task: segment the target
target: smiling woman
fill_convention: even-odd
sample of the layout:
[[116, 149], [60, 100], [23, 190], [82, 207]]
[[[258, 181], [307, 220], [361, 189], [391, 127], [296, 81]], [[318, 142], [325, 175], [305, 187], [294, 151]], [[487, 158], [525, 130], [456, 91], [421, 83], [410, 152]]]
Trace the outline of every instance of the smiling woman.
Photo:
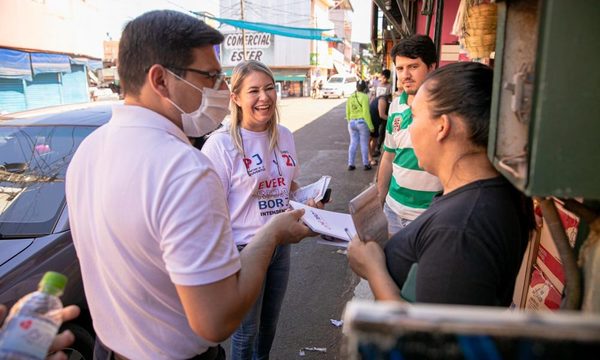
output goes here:
[[[231, 82], [231, 119], [228, 125], [214, 132], [201, 149], [212, 161], [225, 189], [230, 211], [233, 238], [240, 252], [248, 244], [258, 229], [275, 215], [288, 210], [289, 194], [297, 187], [295, 180], [299, 175], [294, 139], [291, 132], [286, 128], [278, 124], [277, 97], [274, 78], [270, 69], [260, 62], [250, 60], [238, 64], [233, 70]], [[268, 358], [275, 333], [280, 310], [287, 287], [290, 264], [290, 245], [277, 246], [270, 263], [263, 290], [256, 303], [232, 337], [231, 358], [236, 359]]]

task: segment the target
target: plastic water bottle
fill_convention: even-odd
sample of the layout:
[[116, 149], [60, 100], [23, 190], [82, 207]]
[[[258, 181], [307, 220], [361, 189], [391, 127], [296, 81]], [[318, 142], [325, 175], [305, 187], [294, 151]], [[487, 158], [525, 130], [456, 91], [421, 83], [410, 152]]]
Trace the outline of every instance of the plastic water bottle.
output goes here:
[[0, 360], [39, 360], [46, 359], [47, 352], [62, 322], [61, 310], [64, 306], [59, 298], [63, 291], [67, 282], [67, 277], [59, 273], [53, 272], [46, 272], [39, 284], [38, 290], [23, 297], [12, 307], [0, 333]]

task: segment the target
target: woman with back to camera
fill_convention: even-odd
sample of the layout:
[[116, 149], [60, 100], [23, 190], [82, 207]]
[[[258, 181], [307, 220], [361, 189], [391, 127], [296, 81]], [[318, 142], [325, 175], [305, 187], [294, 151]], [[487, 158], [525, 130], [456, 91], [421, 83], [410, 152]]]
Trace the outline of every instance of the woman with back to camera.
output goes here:
[[[250, 60], [239, 63], [233, 70], [231, 81], [231, 118], [229, 123], [214, 132], [205, 143], [201, 151], [211, 159], [224, 187], [229, 206], [233, 237], [239, 251], [243, 251], [258, 229], [273, 216], [288, 209], [289, 194], [298, 187], [295, 180], [300, 175], [293, 134], [286, 128], [278, 124], [277, 99], [273, 74], [267, 66], [257, 61]], [[269, 266], [262, 293], [231, 339], [231, 359], [268, 359], [288, 281], [290, 262], [290, 245], [281, 245], [276, 248]], [[310, 199], [309, 205], [316, 206]]]
[[348, 99], [346, 105], [346, 118], [348, 122], [348, 129], [350, 136], [350, 142], [348, 152], [348, 171], [355, 170], [355, 159], [358, 146], [360, 146], [361, 156], [363, 165], [363, 169], [367, 171], [372, 169], [372, 158], [369, 152], [369, 144], [370, 132], [374, 131], [374, 127], [370, 117], [368, 96], [365, 92], [367, 86], [365, 81], [361, 80], [356, 83], [356, 90]]
[[487, 147], [493, 75], [491, 68], [478, 63], [462, 62], [444, 66], [431, 73], [418, 91], [412, 104], [413, 122], [409, 128], [410, 136], [420, 166], [440, 179], [444, 192], [434, 199], [429, 209], [402, 231], [392, 237], [383, 249], [374, 242], [363, 242], [356, 238], [352, 241], [348, 251], [350, 266], [360, 276], [367, 279], [377, 300], [399, 300], [401, 289], [413, 264], [417, 264], [415, 288], [415, 302], [475, 305], [510, 306], [515, 281], [534, 222], [531, 203], [495, 170], [487, 156]]

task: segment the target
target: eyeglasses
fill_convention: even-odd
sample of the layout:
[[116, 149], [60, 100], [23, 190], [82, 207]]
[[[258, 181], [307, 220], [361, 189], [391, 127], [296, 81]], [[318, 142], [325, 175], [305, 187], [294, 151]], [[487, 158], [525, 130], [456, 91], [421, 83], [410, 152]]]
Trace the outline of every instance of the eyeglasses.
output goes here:
[[196, 73], [201, 75], [214, 81], [214, 84], [213, 89], [218, 89], [220, 86], [226, 75], [226, 74], [220, 71], [209, 71], [211, 72], [190, 68], [182, 68], [171, 66], [164, 66], [167, 68], [180, 71], [188, 71]]

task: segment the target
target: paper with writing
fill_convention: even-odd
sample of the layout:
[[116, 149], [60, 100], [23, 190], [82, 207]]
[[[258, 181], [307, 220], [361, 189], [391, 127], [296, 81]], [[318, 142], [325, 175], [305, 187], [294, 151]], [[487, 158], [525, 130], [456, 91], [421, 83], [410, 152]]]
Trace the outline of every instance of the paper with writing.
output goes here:
[[305, 209], [305, 213], [302, 218], [303, 222], [312, 230], [320, 234], [328, 235], [335, 238], [349, 242], [356, 232], [351, 216], [348, 214], [334, 212], [311, 207], [291, 200], [289, 203], [292, 208], [297, 209]]
[[326, 190], [328, 187], [332, 176], [323, 176], [317, 181], [311, 184], [301, 187], [292, 193], [291, 199], [297, 202], [305, 204], [311, 198], [313, 198], [315, 202], [322, 200]]
[[373, 240], [382, 245], [388, 240], [388, 228], [387, 219], [383, 211], [382, 205], [379, 201], [376, 184], [371, 186], [358, 195], [349, 202], [349, 211], [359, 237], [362, 241], [368, 241]]

